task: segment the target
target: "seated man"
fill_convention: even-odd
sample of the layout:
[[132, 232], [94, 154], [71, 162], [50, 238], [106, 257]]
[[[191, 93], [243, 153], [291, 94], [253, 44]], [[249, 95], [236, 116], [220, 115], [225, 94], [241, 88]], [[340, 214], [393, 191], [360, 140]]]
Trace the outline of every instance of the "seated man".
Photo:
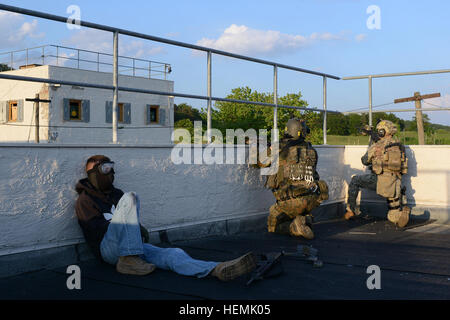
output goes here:
[[100, 155], [90, 157], [87, 161], [85, 169], [88, 177], [80, 180], [75, 187], [79, 196], [76, 203], [76, 214], [86, 240], [96, 255], [109, 264], [116, 265], [116, 269], [119, 273], [138, 275], [145, 275], [151, 273], [157, 267], [162, 269], [171, 270], [179, 274], [202, 278], [208, 275], [214, 276], [224, 281], [231, 280], [253, 270], [256, 265], [254, 255], [250, 252], [234, 260], [220, 263], [216, 262], [196, 260], [192, 258], [184, 251], [178, 248], [162, 248], [143, 242], [148, 240], [148, 232], [139, 222], [139, 199], [135, 193], [131, 192], [125, 193], [113, 186], [114, 176], [114, 164], [108, 157]]

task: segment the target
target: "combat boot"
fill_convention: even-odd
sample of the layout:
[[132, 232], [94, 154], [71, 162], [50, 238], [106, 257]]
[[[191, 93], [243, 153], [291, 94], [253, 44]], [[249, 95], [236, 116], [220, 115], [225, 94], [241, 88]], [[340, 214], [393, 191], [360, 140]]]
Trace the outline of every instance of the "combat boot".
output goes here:
[[412, 209], [406, 206], [404, 207], [403, 207], [398, 219], [397, 224], [398, 226], [402, 228], [406, 226], [408, 224], [409, 220], [410, 213]]
[[135, 275], [146, 275], [154, 271], [156, 267], [152, 264], [148, 263], [139, 257], [137, 256], [121, 256], [117, 262], [116, 269], [119, 273]]
[[290, 234], [294, 236], [301, 236], [305, 238], [306, 239], [310, 240], [314, 238], [314, 234], [312, 230], [309, 226], [306, 225], [306, 220], [305, 216], [297, 216], [292, 222], [290, 225]]

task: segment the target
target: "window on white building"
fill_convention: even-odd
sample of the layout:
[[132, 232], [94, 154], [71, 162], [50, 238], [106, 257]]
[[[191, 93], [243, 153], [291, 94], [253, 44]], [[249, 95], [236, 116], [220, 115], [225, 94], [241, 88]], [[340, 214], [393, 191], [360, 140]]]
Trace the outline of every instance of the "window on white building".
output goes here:
[[67, 99], [63, 99], [63, 121], [77, 121], [90, 122], [90, 100], [73, 99], [69, 99], [65, 98]]
[[81, 100], [70, 100], [69, 104], [70, 114], [70, 120], [81, 120], [82, 118], [82, 113]]
[[152, 124], [159, 123], [159, 111], [160, 107], [157, 105], [152, 105], [148, 108], [150, 108], [149, 123]]
[[8, 122], [17, 122], [18, 120], [18, 116], [19, 110], [17, 101], [9, 101], [9, 109]]

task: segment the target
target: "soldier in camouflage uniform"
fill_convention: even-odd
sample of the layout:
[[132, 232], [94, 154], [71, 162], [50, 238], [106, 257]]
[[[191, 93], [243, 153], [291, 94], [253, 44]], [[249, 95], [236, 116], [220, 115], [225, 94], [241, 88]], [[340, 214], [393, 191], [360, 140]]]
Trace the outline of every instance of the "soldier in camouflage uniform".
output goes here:
[[358, 175], [353, 176], [348, 189], [348, 198], [347, 211], [345, 215], [345, 219], [349, 219], [360, 214], [356, 207], [356, 200], [360, 189], [365, 188], [376, 191], [380, 195], [386, 198], [389, 210], [387, 216], [389, 221], [401, 227], [406, 226], [409, 220], [410, 208], [404, 205], [403, 199], [405, 188], [401, 188], [401, 176], [407, 173], [407, 160], [404, 147], [397, 139], [393, 137], [397, 130], [396, 126], [391, 121], [385, 120], [381, 120], [376, 127], [378, 139], [375, 143], [370, 145], [368, 150], [361, 159], [363, 164], [370, 167], [372, 172], [368, 174]]
[[[311, 228], [312, 220], [311, 212], [315, 207], [319, 206], [322, 201], [328, 199], [328, 186], [324, 181], [320, 180], [318, 172], [316, 170], [318, 156], [316, 151], [309, 142], [305, 141], [305, 137], [309, 133], [309, 129], [303, 120], [295, 119], [291, 119], [287, 122], [285, 137], [280, 141], [278, 161], [279, 161], [277, 173], [268, 177], [266, 187], [271, 189], [277, 201], [270, 208], [268, 219], [268, 231], [312, 239], [314, 238], [314, 234]], [[265, 165], [258, 164], [260, 166], [268, 166], [267, 162]]]

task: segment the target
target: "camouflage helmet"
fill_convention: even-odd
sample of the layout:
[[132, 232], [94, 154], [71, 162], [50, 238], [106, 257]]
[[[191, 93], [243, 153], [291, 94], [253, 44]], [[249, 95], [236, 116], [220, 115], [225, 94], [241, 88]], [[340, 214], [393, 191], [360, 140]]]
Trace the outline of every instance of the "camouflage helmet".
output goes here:
[[310, 130], [307, 126], [305, 121], [301, 119], [296, 118], [292, 118], [290, 119], [289, 119], [286, 125], [285, 132], [294, 140], [300, 139], [301, 138], [305, 138], [307, 134], [309, 134]]
[[380, 120], [378, 124], [376, 125], [376, 129], [379, 133], [380, 137], [382, 137], [386, 135], [390, 135], [393, 136], [397, 131], [397, 126], [392, 122], [388, 120]]

